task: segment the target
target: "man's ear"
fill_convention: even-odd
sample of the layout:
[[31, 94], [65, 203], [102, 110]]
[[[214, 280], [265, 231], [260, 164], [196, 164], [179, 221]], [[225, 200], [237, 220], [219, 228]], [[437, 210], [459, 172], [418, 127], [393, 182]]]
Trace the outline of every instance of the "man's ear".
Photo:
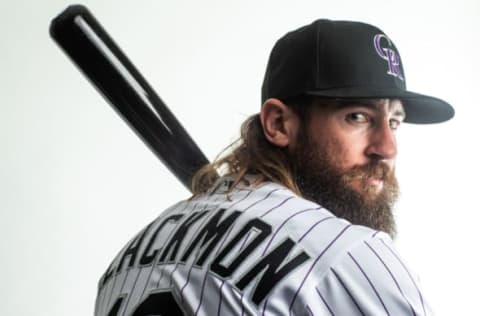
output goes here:
[[261, 123], [263, 128], [264, 134], [268, 141], [277, 146], [282, 147], [286, 147], [293, 144], [296, 140], [297, 132], [299, 128], [299, 118], [288, 106], [278, 99], [271, 98], [266, 100], [262, 107], [260, 114]]

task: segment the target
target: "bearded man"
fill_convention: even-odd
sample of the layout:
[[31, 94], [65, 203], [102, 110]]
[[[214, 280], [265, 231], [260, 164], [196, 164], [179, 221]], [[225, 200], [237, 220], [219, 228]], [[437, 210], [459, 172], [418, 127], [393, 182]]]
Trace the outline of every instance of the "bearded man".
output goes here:
[[195, 176], [193, 184], [194, 196], [168, 209], [130, 241], [114, 260], [100, 281], [96, 315], [160, 315], [360, 315], [432, 315], [431, 311], [414, 275], [402, 261], [392, 245], [395, 229], [392, 209], [398, 194], [398, 185], [394, 175], [397, 147], [395, 133], [403, 122], [425, 124], [445, 121], [453, 117], [455, 111], [449, 104], [439, 99], [407, 91], [400, 56], [392, 41], [379, 28], [359, 22], [319, 20], [285, 35], [277, 41], [271, 53], [262, 89], [262, 105], [260, 113], [252, 116], [242, 126], [240, 139], [225, 156], [201, 169]]

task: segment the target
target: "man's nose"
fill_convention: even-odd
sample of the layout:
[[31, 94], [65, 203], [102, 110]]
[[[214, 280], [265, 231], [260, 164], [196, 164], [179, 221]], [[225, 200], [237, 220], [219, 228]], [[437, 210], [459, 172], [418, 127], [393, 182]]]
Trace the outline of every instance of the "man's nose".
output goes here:
[[381, 123], [372, 130], [372, 134], [370, 136], [370, 141], [367, 150], [366, 154], [371, 158], [375, 158], [377, 160], [392, 160], [396, 158], [397, 152], [397, 146], [396, 142], [395, 131], [391, 127], [388, 121]]

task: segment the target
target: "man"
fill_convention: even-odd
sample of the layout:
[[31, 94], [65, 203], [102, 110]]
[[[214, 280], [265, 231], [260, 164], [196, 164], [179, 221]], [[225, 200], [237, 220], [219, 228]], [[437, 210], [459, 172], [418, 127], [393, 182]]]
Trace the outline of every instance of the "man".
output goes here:
[[454, 116], [453, 108], [445, 101], [407, 91], [400, 56], [392, 41], [377, 27], [357, 22], [319, 20], [287, 34], [277, 42], [271, 53], [262, 89], [262, 105], [260, 113], [249, 118], [242, 127], [240, 140], [227, 155], [198, 172], [193, 182], [194, 196], [168, 209], [129, 242], [114, 260], [100, 281], [95, 315], [401, 315], [432, 315], [415, 277], [393, 249], [391, 238], [396, 234], [392, 208], [399, 191], [394, 173], [397, 150], [395, 132], [403, 122], [430, 123], [445, 121]]

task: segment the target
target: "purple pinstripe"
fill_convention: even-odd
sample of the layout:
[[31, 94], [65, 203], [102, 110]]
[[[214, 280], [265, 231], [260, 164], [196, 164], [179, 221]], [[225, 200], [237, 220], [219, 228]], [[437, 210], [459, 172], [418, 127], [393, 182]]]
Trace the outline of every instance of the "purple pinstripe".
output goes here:
[[416, 316], [415, 309], [414, 311], [413, 307], [408, 300], [404, 294], [398, 282], [393, 274], [384, 261], [379, 255], [367, 241], [364, 241], [364, 242], [368, 247], [375, 255], [380, 261], [386, 269], [388, 273], [389, 273], [397, 287], [400, 292], [402, 296], [405, 300], [409, 306], [411, 310], [413, 315]]
[[311, 266], [301, 283], [301, 284], [297, 290], [290, 304], [289, 310], [290, 314], [293, 307], [293, 305], [301, 289], [306, 281], [306, 280], [316, 264], [322, 257], [325, 253], [340, 237], [348, 228], [352, 226], [353, 225], [346, 225], [340, 232], [327, 246], [317, 257]]
[[355, 264], [359, 269], [366, 279], [375, 293], [384, 308], [386, 313], [390, 316], [390, 314], [387, 308], [379, 294], [372, 282], [358, 262], [349, 251], [348, 254]]

